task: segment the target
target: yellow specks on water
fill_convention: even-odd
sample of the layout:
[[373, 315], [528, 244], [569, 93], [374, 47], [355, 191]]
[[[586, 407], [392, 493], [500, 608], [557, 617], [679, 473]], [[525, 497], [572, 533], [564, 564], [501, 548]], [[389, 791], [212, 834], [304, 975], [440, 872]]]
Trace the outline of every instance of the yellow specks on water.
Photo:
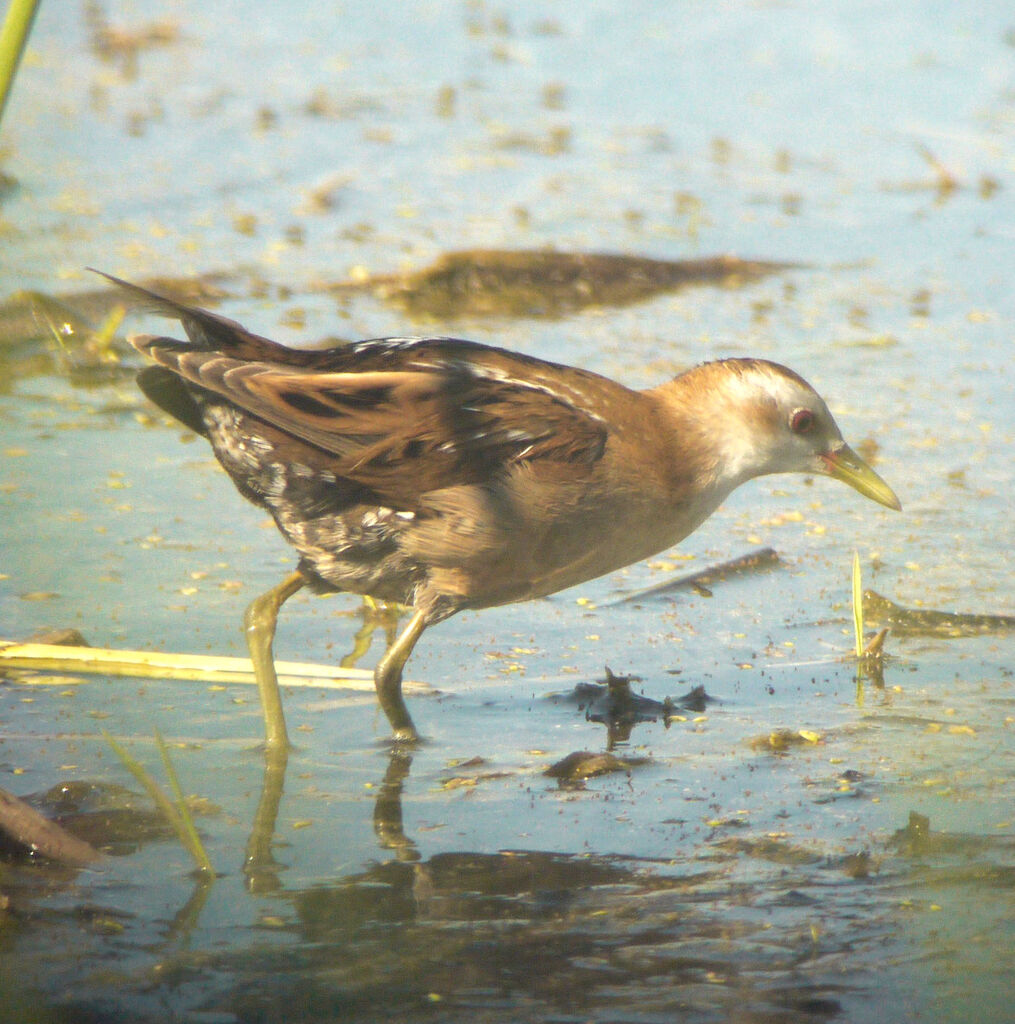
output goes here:
[[791, 510], [763, 520], [762, 521], [764, 525], [780, 526], [786, 523], [796, 523], [805, 521], [802, 512], [795, 510]]

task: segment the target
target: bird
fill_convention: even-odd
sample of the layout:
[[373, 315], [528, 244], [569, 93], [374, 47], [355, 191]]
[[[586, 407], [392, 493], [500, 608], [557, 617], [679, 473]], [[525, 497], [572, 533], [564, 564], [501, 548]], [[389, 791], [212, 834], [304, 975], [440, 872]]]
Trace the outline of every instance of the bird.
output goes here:
[[884, 507], [902, 509], [890, 486], [848, 446], [822, 398], [801, 376], [781, 364], [758, 358], [728, 358], [705, 362], [646, 390], [635, 390], [595, 372], [468, 340], [446, 337], [385, 337], [314, 349], [291, 348], [252, 333], [233, 320], [105, 274], [132, 304], [179, 321], [188, 340], [152, 335], [133, 335], [128, 342], [150, 362], [137, 375], [139, 388], [155, 405], [208, 440], [219, 463], [244, 497], [267, 511], [300, 557], [295, 572], [249, 604], [243, 622], [261, 700], [267, 750], [290, 749], [272, 649], [280, 607], [303, 586], [318, 592], [348, 591], [411, 608], [408, 622], [374, 668], [375, 689], [397, 745], [420, 740], [401, 691], [404, 666], [424, 631], [460, 612], [541, 598], [643, 560], [678, 543], [700, 526], [735, 488], [758, 476], [795, 472], [838, 479]]

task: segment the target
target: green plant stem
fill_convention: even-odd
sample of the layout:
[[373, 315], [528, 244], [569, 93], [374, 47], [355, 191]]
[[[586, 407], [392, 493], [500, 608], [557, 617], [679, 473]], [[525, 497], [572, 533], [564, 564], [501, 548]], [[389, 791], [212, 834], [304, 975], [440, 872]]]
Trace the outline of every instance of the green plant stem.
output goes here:
[[858, 553], [854, 551], [852, 569], [852, 605], [855, 636], [855, 645], [856, 655], [858, 659], [862, 658], [864, 653], [863, 639], [864, 635], [861, 570]]
[[155, 738], [167, 775], [180, 817], [187, 834], [188, 840], [185, 844], [193, 855], [201, 871], [209, 875], [215, 874], [212, 865], [198, 833], [190, 810], [188, 806], [163, 738], [159, 731], [155, 729]]
[[[191, 838], [197, 834], [188, 810], [186, 822], [182, 816], [178, 808], [149, 774], [107, 731], [103, 730], [102, 735], [124, 765], [144, 788], [168, 821], [181, 843], [190, 853], [202, 874], [213, 877], [213, 870], [203, 846], [198, 839], [195, 845]], [[163, 760], [167, 761], [167, 756], [163, 752]], [[171, 775], [175, 780], [175, 772]]]
[[4, 110], [13, 82], [40, 0], [11, 0], [0, 34], [0, 121], [2, 121]]

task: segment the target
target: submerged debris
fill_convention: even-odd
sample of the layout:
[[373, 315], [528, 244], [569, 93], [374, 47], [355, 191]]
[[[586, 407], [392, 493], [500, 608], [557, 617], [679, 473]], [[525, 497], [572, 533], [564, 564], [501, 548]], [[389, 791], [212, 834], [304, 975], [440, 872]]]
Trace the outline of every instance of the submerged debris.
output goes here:
[[[64, 337], [89, 335], [118, 308], [123, 306], [123, 293], [108, 287], [97, 287], [58, 296], [31, 290], [16, 291], [0, 303], [0, 347], [22, 345], [33, 341], [51, 340], [53, 327]], [[229, 279], [229, 275], [211, 273], [187, 278], [149, 277], [141, 282], [144, 286], [182, 302], [212, 306], [217, 305], [225, 296], [222, 286]]]
[[629, 772], [633, 767], [649, 763], [649, 758], [621, 758], [609, 752], [597, 753], [585, 751], [577, 751], [566, 756], [546, 769], [544, 775], [558, 779], [562, 784], [578, 783], [595, 776], [617, 772]]
[[697, 571], [676, 576], [651, 586], [623, 596], [610, 603], [619, 604], [665, 595], [679, 589], [692, 589], [704, 596], [711, 596], [710, 586], [715, 583], [724, 581], [731, 576], [764, 571], [781, 564], [780, 558], [775, 550], [769, 547], [763, 547], [728, 561]]
[[751, 740], [750, 745], [753, 750], [768, 752], [776, 754], [785, 754], [792, 746], [815, 745], [822, 742], [822, 734], [809, 730], [777, 729]]
[[896, 831], [888, 841], [888, 845], [903, 855], [913, 857], [928, 855], [942, 856], [957, 855], [966, 857], [988, 851], [1001, 844], [1010, 848], [1010, 837], [1004, 836], [991, 837], [972, 834], [945, 833], [931, 830], [931, 818], [914, 811], [910, 811], [907, 826]]
[[[511, 250], [477, 249], [442, 254], [430, 267], [404, 275], [368, 278], [357, 287], [369, 287], [379, 298], [414, 318], [451, 319], [462, 316], [558, 317], [593, 306], [622, 307], [691, 285], [714, 285], [730, 287], [793, 267], [789, 264], [746, 260], [731, 256], [672, 261], [616, 254], [559, 252], [548, 250]], [[345, 283], [332, 286], [334, 290], [349, 290]]]
[[449, 765], [450, 774], [441, 781], [441, 789], [448, 790], [462, 788], [473, 788], [482, 782], [510, 777], [512, 773], [508, 771], [485, 768], [489, 763], [479, 755], [463, 761], [456, 761]]
[[866, 590], [863, 595], [863, 611], [867, 618], [891, 629], [896, 636], [927, 636], [960, 638], [1011, 632], [1015, 629], [1015, 616], [1002, 615], [957, 613], [925, 609], [910, 609], [899, 605], [871, 590]]

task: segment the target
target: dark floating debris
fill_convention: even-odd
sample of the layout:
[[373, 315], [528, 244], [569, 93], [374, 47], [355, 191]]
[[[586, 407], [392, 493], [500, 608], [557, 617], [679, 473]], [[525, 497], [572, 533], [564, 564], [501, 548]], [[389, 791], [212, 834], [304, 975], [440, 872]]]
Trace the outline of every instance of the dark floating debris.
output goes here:
[[661, 294], [696, 285], [734, 287], [796, 266], [792, 264], [747, 260], [728, 255], [673, 261], [618, 254], [560, 252], [549, 250], [511, 250], [477, 249], [445, 253], [427, 268], [404, 275], [377, 276], [352, 285], [342, 282], [331, 287], [337, 292], [368, 288], [381, 300], [415, 318], [451, 319], [462, 316], [561, 317], [592, 306], [625, 307]]
[[621, 758], [610, 752], [596, 753], [585, 751], [577, 751], [568, 755], [545, 770], [545, 775], [559, 780], [562, 784], [582, 782], [589, 778], [615, 772], [628, 772], [635, 767], [648, 763], [650, 759], [641, 757], [629, 758]]
[[970, 637], [1009, 632], [1015, 630], [1015, 616], [983, 614], [966, 614], [924, 609], [910, 609], [899, 605], [871, 590], [866, 590], [863, 595], [863, 610], [865, 618], [891, 629], [894, 636], [928, 636], [952, 638]]
[[641, 722], [654, 721], [660, 717], [666, 718], [671, 706], [668, 700], [661, 702], [633, 693], [631, 682], [640, 682], [641, 678], [634, 675], [615, 675], [607, 665], [605, 666], [606, 678], [596, 685], [597, 693], [586, 709], [586, 719], [614, 726], [632, 726]]
[[622, 596], [606, 604], [616, 604], [633, 602], [666, 595], [680, 589], [692, 589], [704, 596], [711, 596], [710, 587], [716, 583], [725, 581], [729, 577], [748, 573], [763, 572], [782, 563], [775, 549], [764, 547], [750, 552], [744, 555], [708, 568], [670, 578], [652, 586]]
[[676, 699], [668, 697], [660, 701], [634, 693], [630, 683], [640, 681], [640, 677], [632, 675], [617, 675], [606, 665], [606, 679], [593, 683], [579, 683], [568, 694], [553, 694], [550, 699], [567, 701], [576, 704], [579, 710], [584, 710], [587, 720], [606, 725], [609, 732], [609, 746], [628, 740], [634, 725], [662, 719], [666, 727], [683, 712], [701, 713], [714, 698], [709, 696], [702, 685], [695, 686], [684, 695]]

